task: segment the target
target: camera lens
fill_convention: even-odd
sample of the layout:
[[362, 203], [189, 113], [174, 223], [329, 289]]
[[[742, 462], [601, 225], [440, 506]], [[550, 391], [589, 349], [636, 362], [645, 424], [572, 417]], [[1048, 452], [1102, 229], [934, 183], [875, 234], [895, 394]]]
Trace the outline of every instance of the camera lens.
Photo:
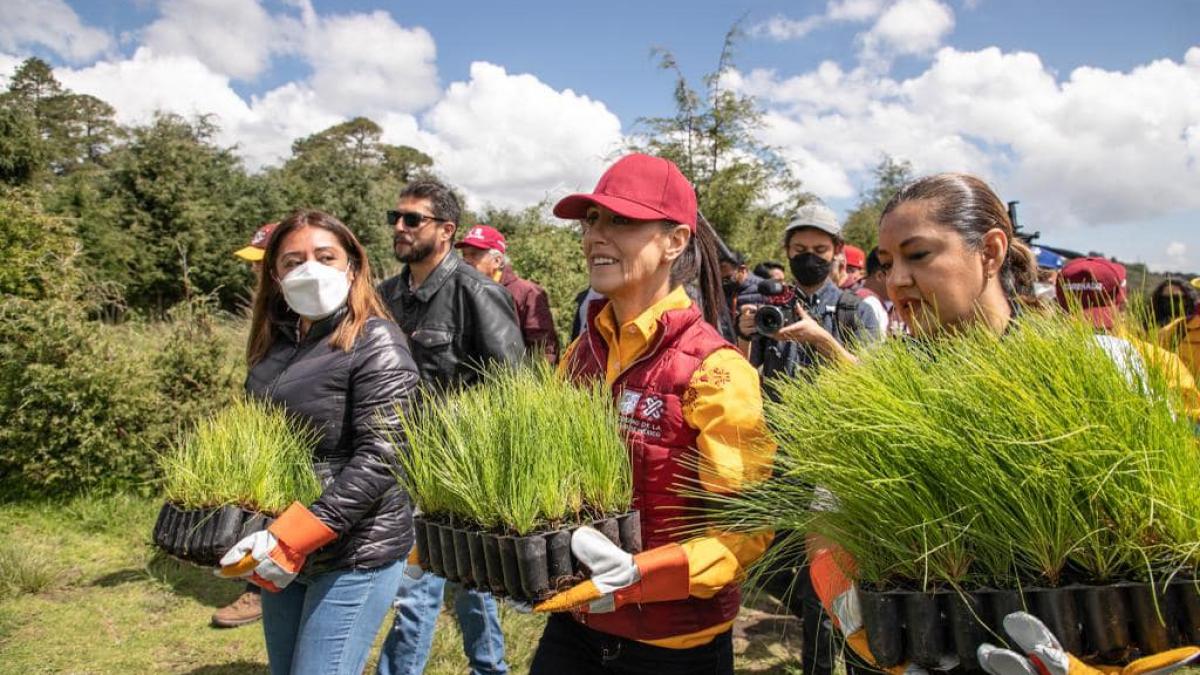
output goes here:
[[769, 335], [777, 332], [784, 326], [784, 315], [780, 308], [768, 305], [758, 308], [755, 316], [756, 328], [760, 334]]

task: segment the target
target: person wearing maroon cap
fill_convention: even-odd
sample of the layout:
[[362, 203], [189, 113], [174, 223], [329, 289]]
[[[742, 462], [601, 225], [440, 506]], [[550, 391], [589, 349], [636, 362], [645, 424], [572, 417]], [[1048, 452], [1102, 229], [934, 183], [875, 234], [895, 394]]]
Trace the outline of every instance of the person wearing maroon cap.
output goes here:
[[1080, 309], [1099, 330], [1111, 331], [1126, 304], [1126, 268], [1119, 263], [1098, 257], [1076, 258], [1065, 265], [1058, 276], [1056, 284], [1056, 300], [1063, 309]]
[[[625, 553], [596, 530], [583, 526], [572, 535], [572, 551], [593, 573], [591, 578], [538, 604], [535, 611], [552, 612], [530, 666], [535, 675], [570, 673], [733, 673], [731, 626], [741, 604], [738, 580], [769, 543], [771, 535], [711, 531], [690, 537], [678, 527], [678, 517], [695, 515], [702, 502], [689, 494], [697, 486], [719, 493], [735, 492], [768, 475], [774, 446], [765, 435], [758, 375], [742, 355], [717, 332], [724, 311], [714, 231], [698, 214], [695, 191], [673, 162], [635, 153], [622, 158], [606, 171], [592, 193], [571, 195], [556, 203], [555, 216], [579, 221], [591, 288], [605, 297], [592, 303], [582, 335], [568, 347], [558, 370], [577, 383], [602, 382], [611, 389], [631, 458], [634, 503], [640, 512], [643, 553]], [[698, 290], [698, 303], [689, 296], [688, 285]]]
[[1099, 334], [1128, 342], [1145, 361], [1159, 364], [1172, 380], [1172, 387], [1179, 392], [1189, 415], [1194, 419], [1200, 420], [1200, 394], [1197, 390], [1194, 379], [1181, 358], [1175, 354], [1156, 345], [1137, 339], [1124, 330], [1123, 314], [1126, 303], [1126, 268], [1119, 263], [1098, 257], [1086, 257], [1072, 260], [1064, 266], [1057, 278], [1056, 297], [1059, 306], [1068, 311], [1080, 311], [1093, 325]]
[[484, 276], [492, 279], [508, 290], [514, 301], [518, 320], [527, 352], [531, 356], [541, 353], [551, 365], [557, 363], [559, 343], [546, 291], [536, 283], [519, 277], [514, 271], [506, 253], [507, 247], [505, 237], [497, 230], [487, 225], [479, 224], [470, 229], [465, 237], [455, 244], [464, 259]]

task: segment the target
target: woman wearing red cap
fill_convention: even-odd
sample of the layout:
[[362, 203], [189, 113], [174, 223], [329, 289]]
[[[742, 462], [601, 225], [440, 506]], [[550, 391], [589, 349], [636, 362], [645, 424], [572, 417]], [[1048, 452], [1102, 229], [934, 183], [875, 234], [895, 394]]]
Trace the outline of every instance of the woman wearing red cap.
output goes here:
[[[559, 369], [577, 382], [602, 378], [612, 389], [631, 455], [635, 506], [640, 511], [644, 552], [630, 556], [592, 528], [580, 528], [572, 541], [572, 552], [592, 570], [591, 579], [540, 604], [536, 611], [553, 612], [533, 658], [532, 673], [733, 673], [731, 626], [740, 606], [739, 578], [747, 565], [762, 554], [771, 535], [744, 535], [712, 531], [689, 537], [680, 528], [694, 530], [695, 487], [718, 492], [732, 492], [765, 476], [775, 446], [765, 437], [757, 372], [714, 328], [723, 310], [714, 233], [698, 216], [694, 190], [675, 165], [660, 158], [635, 153], [621, 159], [604, 174], [593, 193], [568, 196], [555, 206], [555, 216], [580, 220], [591, 286], [608, 301], [593, 303], [584, 332], [568, 349]], [[687, 286], [698, 288], [703, 308], [688, 297]]]

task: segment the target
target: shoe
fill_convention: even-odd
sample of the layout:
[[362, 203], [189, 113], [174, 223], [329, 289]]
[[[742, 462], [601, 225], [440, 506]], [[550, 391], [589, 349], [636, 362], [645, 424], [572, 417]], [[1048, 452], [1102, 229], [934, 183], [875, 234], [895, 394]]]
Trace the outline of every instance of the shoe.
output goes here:
[[262, 615], [262, 610], [260, 594], [253, 592], [245, 592], [229, 605], [218, 610], [212, 615], [212, 625], [219, 628], [230, 628], [245, 625], [260, 620]]

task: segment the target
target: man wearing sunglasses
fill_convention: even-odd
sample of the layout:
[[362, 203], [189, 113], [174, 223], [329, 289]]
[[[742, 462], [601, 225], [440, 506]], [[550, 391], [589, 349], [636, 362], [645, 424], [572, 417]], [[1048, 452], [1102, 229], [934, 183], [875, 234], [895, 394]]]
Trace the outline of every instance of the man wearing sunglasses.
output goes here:
[[[401, 273], [379, 284], [380, 295], [409, 340], [426, 395], [438, 396], [441, 392], [475, 384], [481, 380], [481, 369], [493, 363], [516, 364], [526, 353], [511, 294], [450, 251], [460, 213], [459, 201], [448, 187], [434, 180], [409, 183], [400, 194], [396, 210], [388, 212], [388, 222], [393, 226], [394, 254], [406, 266]], [[395, 619], [379, 659], [378, 675], [418, 675], [425, 667], [446, 584], [452, 587], [456, 614], [462, 633], [464, 649], [473, 674], [507, 673], [503, 638], [494, 599], [489, 595], [470, 591], [429, 573], [416, 580], [405, 575], [395, 601]]]

